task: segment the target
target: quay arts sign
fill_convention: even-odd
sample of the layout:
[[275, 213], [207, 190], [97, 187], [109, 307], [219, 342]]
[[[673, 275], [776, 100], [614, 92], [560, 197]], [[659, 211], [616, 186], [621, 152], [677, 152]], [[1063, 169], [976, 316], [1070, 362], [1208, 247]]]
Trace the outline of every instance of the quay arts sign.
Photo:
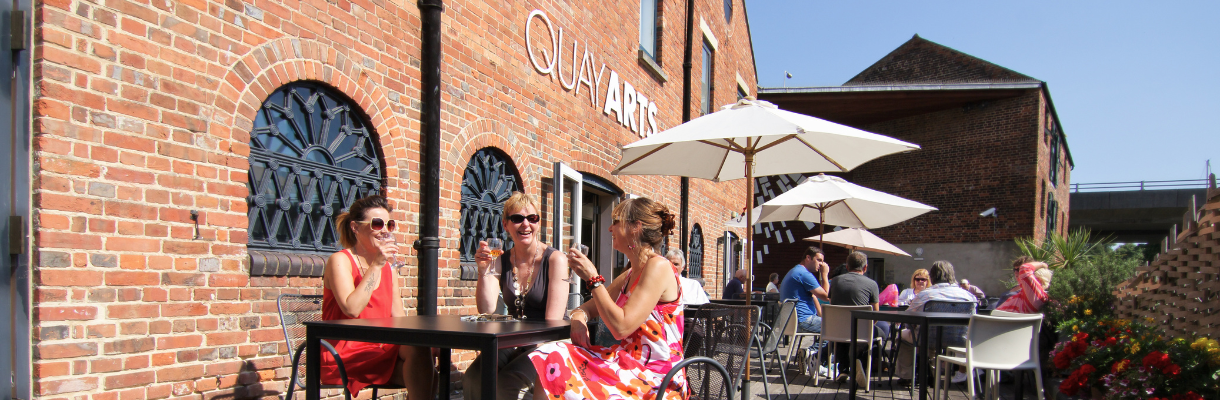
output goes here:
[[[543, 11], [533, 10], [527, 18], [525, 37], [527, 54], [535, 70], [543, 75], [549, 75], [553, 81], [557, 75], [560, 86], [578, 96], [582, 86], [587, 87], [591, 107], [598, 107], [599, 101], [603, 113], [612, 117], [621, 125], [629, 128], [641, 137], [647, 137], [658, 132], [656, 122], [657, 104], [625, 80], [620, 79], [617, 73], [603, 62], [600, 69], [596, 69], [596, 59], [585, 42], [583, 52], [579, 51], [580, 43], [572, 39], [570, 57], [565, 57], [564, 29], [560, 27], [556, 30], [549, 18]], [[536, 53], [531, 38], [535, 21], [543, 25], [550, 40], [542, 41], [550, 48], [541, 48]], [[599, 89], [603, 78], [607, 79], [603, 99], [599, 98]]]

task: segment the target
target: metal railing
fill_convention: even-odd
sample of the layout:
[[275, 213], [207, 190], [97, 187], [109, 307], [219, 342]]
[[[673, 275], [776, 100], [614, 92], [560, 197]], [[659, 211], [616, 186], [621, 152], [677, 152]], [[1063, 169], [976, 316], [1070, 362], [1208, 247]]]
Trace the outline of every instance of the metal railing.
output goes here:
[[1209, 179], [1194, 179], [1190, 180], [1139, 181], [1127, 182], [1087, 183], [1071, 183], [1072, 193], [1083, 192], [1110, 191], [1132, 191], [1155, 190], [1184, 189], [1205, 189], [1209, 188], [1211, 184]]

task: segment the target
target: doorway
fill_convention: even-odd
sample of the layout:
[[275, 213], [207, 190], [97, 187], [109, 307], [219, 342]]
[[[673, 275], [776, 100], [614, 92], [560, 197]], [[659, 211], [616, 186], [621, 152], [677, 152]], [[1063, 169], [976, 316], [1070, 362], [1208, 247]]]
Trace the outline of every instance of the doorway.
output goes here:
[[[29, 242], [30, 198], [30, 68], [29, 33], [31, 2], [26, 0], [0, 2], [0, 31], [13, 33], [0, 42], [0, 75], [9, 79], [0, 79], [0, 120], [6, 133], [0, 134], [0, 213], [0, 280], [0, 355], [0, 399], [31, 398], [31, 391]], [[13, 22], [21, 25], [14, 29]]]

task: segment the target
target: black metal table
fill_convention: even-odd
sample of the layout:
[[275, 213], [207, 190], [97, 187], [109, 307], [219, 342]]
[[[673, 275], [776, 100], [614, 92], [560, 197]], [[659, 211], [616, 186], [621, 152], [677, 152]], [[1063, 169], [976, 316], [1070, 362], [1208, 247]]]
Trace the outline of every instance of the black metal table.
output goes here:
[[[765, 299], [753, 298], [750, 305], [762, 307], [762, 320], [769, 326], [773, 325], [778, 313], [780, 300], [776, 299]], [[747, 305], [746, 299], [710, 299], [711, 303], [730, 305]]]
[[[867, 311], [852, 311], [851, 338], [857, 337], [857, 320], [866, 320], [895, 322], [907, 324], [914, 324], [919, 326], [919, 351], [917, 351], [917, 374], [913, 383], [920, 386], [920, 400], [928, 400], [927, 373], [927, 358], [929, 354], [929, 328], [933, 326], [965, 326], [969, 324], [972, 314], [895, 311]], [[857, 371], [855, 371], [856, 342], [852, 340], [851, 347], [851, 364], [852, 372], [850, 376], [851, 381], [849, 399], [855, 399], [858, 383], [855, 378]]]
[[412, 316], [392, 318], [305, 322], [307, 331], [306, 400], [320, 400], [320, 343], [321, 339], [348, 340], [441, 348], [439, 368], [443, 375], [440, 380], [440, 394], [450, 395], [448, 374], [451, 361], [451, 349], [468, 349], [481, 351], [484, 358], [484, 366], [491, 366], [482, 370], [482, 385], [485, 398], [494, 400], [497, 375], [498, 349], [530, 345], [566, 339], [570, 337], [569, 321], [535, 320], [507, 322], [465, 322], [455, 315], [439, 316]]

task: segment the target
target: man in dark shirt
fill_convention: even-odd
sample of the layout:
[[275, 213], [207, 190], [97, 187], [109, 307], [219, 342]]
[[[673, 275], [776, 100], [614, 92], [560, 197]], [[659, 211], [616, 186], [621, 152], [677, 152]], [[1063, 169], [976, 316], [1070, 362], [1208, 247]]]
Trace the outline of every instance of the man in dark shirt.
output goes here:
[[[867, 271], [867, 257], [862, 253], [857, 251], [851, 253], [847, 259], [847, 272], [831, 279], [830, 292], [830, 301], [832, 305], [858, 306], [863, 305], [871, 305], [874, 311], [879, 309], [879, 291], [877, 283], [863, 274]], [[849, 358], [849, 344], [840, 344], [836, 346], [835, 357], [839, 360], [838, 364], [840, 373], [837, 379], [842, 381], [847, 379], [847, 373], [850, 369]], [[868, 353], [862, 351], [858, 356], [860, 374], [856, 377], [859, 382], [865, 380], [862, 361], [866, 359]], [[888, 334], [888, 324], [883, 328], [877, 327], [875, 334]]]
[[734, 278], [727, 283], [722, 295], [722, 299], [735, 299], [744, 292], [743, 282], [744, 282], [747, 272], [745, 269], [739, 269], [734, 274]]

